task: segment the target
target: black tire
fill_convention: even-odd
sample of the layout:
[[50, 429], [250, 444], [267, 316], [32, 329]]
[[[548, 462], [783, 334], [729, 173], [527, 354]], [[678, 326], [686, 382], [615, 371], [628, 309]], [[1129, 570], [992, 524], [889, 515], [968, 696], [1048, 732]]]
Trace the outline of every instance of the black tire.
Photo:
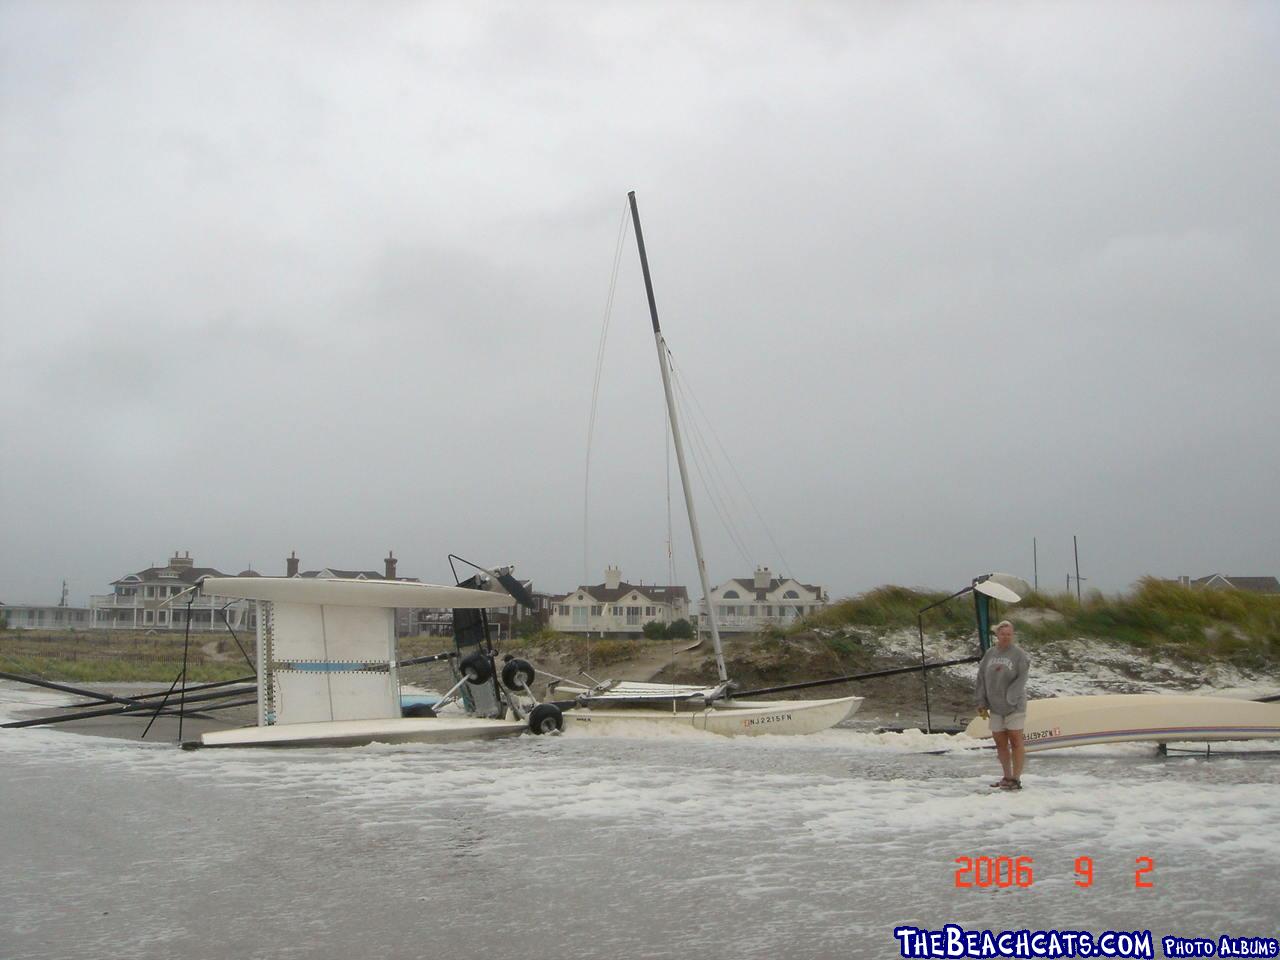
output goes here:
[[521, 691], [525, 686], [532, 687], [535, 677], [535, 672], [533, 666], [525, 660], [519, 659], [512, 659], [505, 664], [501, 673], [502, 684], [508, 689], [517, 692]]
[[402, 708], [402, 716], [408, 718], [432, 718], [436, 717], [436, 713], [431, 705], [423, 703], [416, 703]]
[[545, 703], [537, 706], [531, 711], [528, 721], [529, 729], [536, 735], [562, 731], [564, 723], [562, 711], [555, 704]]
[[459, 671], [466, 680], [473, 684], [482, 684], [492, 679], [494, 674], [494, 668], [491, 659], [481, 654], [477, 653], [464, 658], [459, 665]]

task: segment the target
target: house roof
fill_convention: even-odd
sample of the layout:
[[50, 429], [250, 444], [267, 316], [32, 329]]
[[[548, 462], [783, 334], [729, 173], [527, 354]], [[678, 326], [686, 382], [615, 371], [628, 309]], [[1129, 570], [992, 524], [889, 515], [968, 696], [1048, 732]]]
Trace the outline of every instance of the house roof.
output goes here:
[[[315, 578], [325, 576], [343, 579], [359, 579], [383, 581], [387, 579], [383, 573], [371, 570], [347, 570], [327, 567], [320, 570], [315, 570], [300, 572], [296, 576], [304, 578]], [[396, 577], [396, 581], [415, 583], [421, 582], [418, 578], [402, 577]]]
[[671, 604], [678, 601], [688, 602], [689, 597], [687, 589], [683, 586], [665, 585], [635, 585], [622, 581], [617, 588], [608, 588], [605, 583], [593, 585], [581, 585], [569, 593], [551, 598], [560, 602], [579, 592], [584, 592], [600, 603], [613, 603], [634, 591], [655, 603]]
[[1220, 580], [1232, 587], [1251, 592], [1269, 594], [1280, 594], [1280, 581], [1274, 576], [1226, 576], [1218, 574], [1193, 579], [1191, 585], [1201, 587], [1209, 585], [1213, 580]]
[[[789, 581], [776, 578], [770, 578], [769, 586], [763, 589], [756, 589], [754, 578], [733, 578], [726, 586], [730, 584], [736, 584], [749, 593], [754, 593], [757, 600], [765, 600], [768, 593], [774, 591]], [[823, 592], [821, 586], [800, 583], [796, 581], [799, 586], [820, 596]]]
[[170, 582], [177, 580], [187, 584], [194, 584], [203, 576], [222, 577], [226, 575], [215, 568], [199, 567], [186, 567], [154, 566], [133, 574], [128, 575], [112, 582], [112, 586], [133, 582], [155, 582], [159, 581]]
[[327, 567], [321, 570], [301, 572], [298, 576], [305, 578], [312, 578], [319, 577], [326, 573], [336, 578], [353, 579], [382, 580], [386, 579], [383, 573], [370, 570], [343, 570]]

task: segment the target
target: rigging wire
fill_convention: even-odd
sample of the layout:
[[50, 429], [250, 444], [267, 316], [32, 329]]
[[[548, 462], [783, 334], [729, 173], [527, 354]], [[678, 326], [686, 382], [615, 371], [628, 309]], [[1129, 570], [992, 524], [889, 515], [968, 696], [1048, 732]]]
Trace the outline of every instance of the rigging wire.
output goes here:
[[[782, 572], [787, 576], [791, 576], [793, 572], [792, 568], [750, 492], [742, 477], [715, 429], [713, 420], [707, 416], [691, 385], [686, 381], [681, 371], [679, 379], [682, 383], [682, 389], [687, 392], [697, 412], [705, 423], [731, 472], [782, 564]], [[674, 375], [676, 370], [674, 359], [668, 350], [669, 363]]]
[[610, 325], [621, 258], [625, 240], [625, 228], [629, 206], [624, 203], [619, 225], [608, 292], [604, 309], [601, 332], [597, 351], [590, 412], [588, 424], [584, 473], [583, 512], [583, 541], [584, 583], [590, 582], [589, 543], [589, 502], [591, 453], [594, 430], [597, 418], [599, 393], [607, 338]]
[[673, 378], [686, 421], [689, 425], [695, 453], [705, 466], [704, 471], [712, 493], [718, 499], [729, 534], [736, 544], [746, 563], [751, 563], [748, 545], [750, 539], [735, 518], [732, 497], [711, 449], [690, 405], [686, 385], [679, 379]]
[[[704, 471], [699, 449], [700, 438], [695, 427], [688, 436], [691, 441], [689, 453], [695, 469], [706, 493], [730, 540], [746, 564], [750, 565], [751, 561], [747, 550], [738, 535], [728, 512], [728, 507], [718, 491], [708, 479], [709, 468]], [[684, 404], [682, 392], [678, 389], [673, 392], [673, 397], [688, 423], [688, 407]]]

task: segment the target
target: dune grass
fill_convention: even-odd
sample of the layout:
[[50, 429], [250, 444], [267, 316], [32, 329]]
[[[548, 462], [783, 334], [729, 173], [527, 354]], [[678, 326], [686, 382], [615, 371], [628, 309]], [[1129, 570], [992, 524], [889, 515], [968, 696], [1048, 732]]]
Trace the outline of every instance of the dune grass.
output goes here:
[[[856, 596], [840, 600], [817, 613], [809, 616], [792, 625], [789, 633], [819, 627], [862, 626], [888, 628], [915, 627], [919, 610], [947, 598], [947, 593], [886, 585]], [[950, 633], [972, 631], [974, 623], [972, 599], [962, 597], [937, 607], [924, 614], [926, 629]]]
[[[1079, 601], [1071, 594], [1032, 593], [1016, 606], [999, 609], [997, 616], [1011, 615], [1020, 620], [1019, 635], [1034, 642], [1077, 637], [1095, 638], [1197, 659], [1221, 658], [1249, 664], [1273, 663], [1280, 660], [1280, 598], [1227, 589], [1192, 589], [1152, 578], [1144, 578], [1128, 593], [1110, 598], [1096, 592]], [[898, 629], [915, 627], [917, 611], [946, 594], [887, 585], [839, 602], [791, 627], [791, 632], [821, 628], [858, 629]], [[975, 631], [972, 600], [963, 596], [925, 614], [925, 630], [963, 635]], [[1049, 614], [1039, 617], [1024, 615], [1038, 612]]]
[[[0, 633], [0, 671], [45, 679], [72, 682], [123, 682], [140, 681], [171, 682], [182, 668], [183, 638], [180, 633], [136, 633], [129, 631], [6, 631]], [[195, 682], [233, 679], [253, 673], [227, 634], [193, 634], [188, 651], [188, 680]], [[251, 644], [252, 638], [242, 638], [242, 642]]]
[[590, 662], [598, 666], [604, 666], [632, 658], [642, 651], [652, 647], [668, 649], [670, 640], [654, 640], [641, 637], [606, 638], [591, 638], [578, 634], [567, 634], [545, 628], [537, 632], [515, 640], [513, 648], [531, 654], [542, 652], [556, 655], [580, 663]]

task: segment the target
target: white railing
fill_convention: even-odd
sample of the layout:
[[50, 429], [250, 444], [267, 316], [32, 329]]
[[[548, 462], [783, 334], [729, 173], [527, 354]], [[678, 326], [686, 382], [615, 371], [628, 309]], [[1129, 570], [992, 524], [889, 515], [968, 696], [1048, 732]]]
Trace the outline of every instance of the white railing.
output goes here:
[[[168, 600], [167, 609], [185, 609], [190, 597], [147, 597], [139, 595], [125, 595], [110, 594], [90, 596], [90, 607], [94, 609], [157, 609]], [[220, 608], [227, 604], [227, 598], [204, 596], [196, 596], [192, 604], [193, 609], [207, 610]], [[235, 609], [246, 602], [237, 600], [232, 602], [230, 609]]]

